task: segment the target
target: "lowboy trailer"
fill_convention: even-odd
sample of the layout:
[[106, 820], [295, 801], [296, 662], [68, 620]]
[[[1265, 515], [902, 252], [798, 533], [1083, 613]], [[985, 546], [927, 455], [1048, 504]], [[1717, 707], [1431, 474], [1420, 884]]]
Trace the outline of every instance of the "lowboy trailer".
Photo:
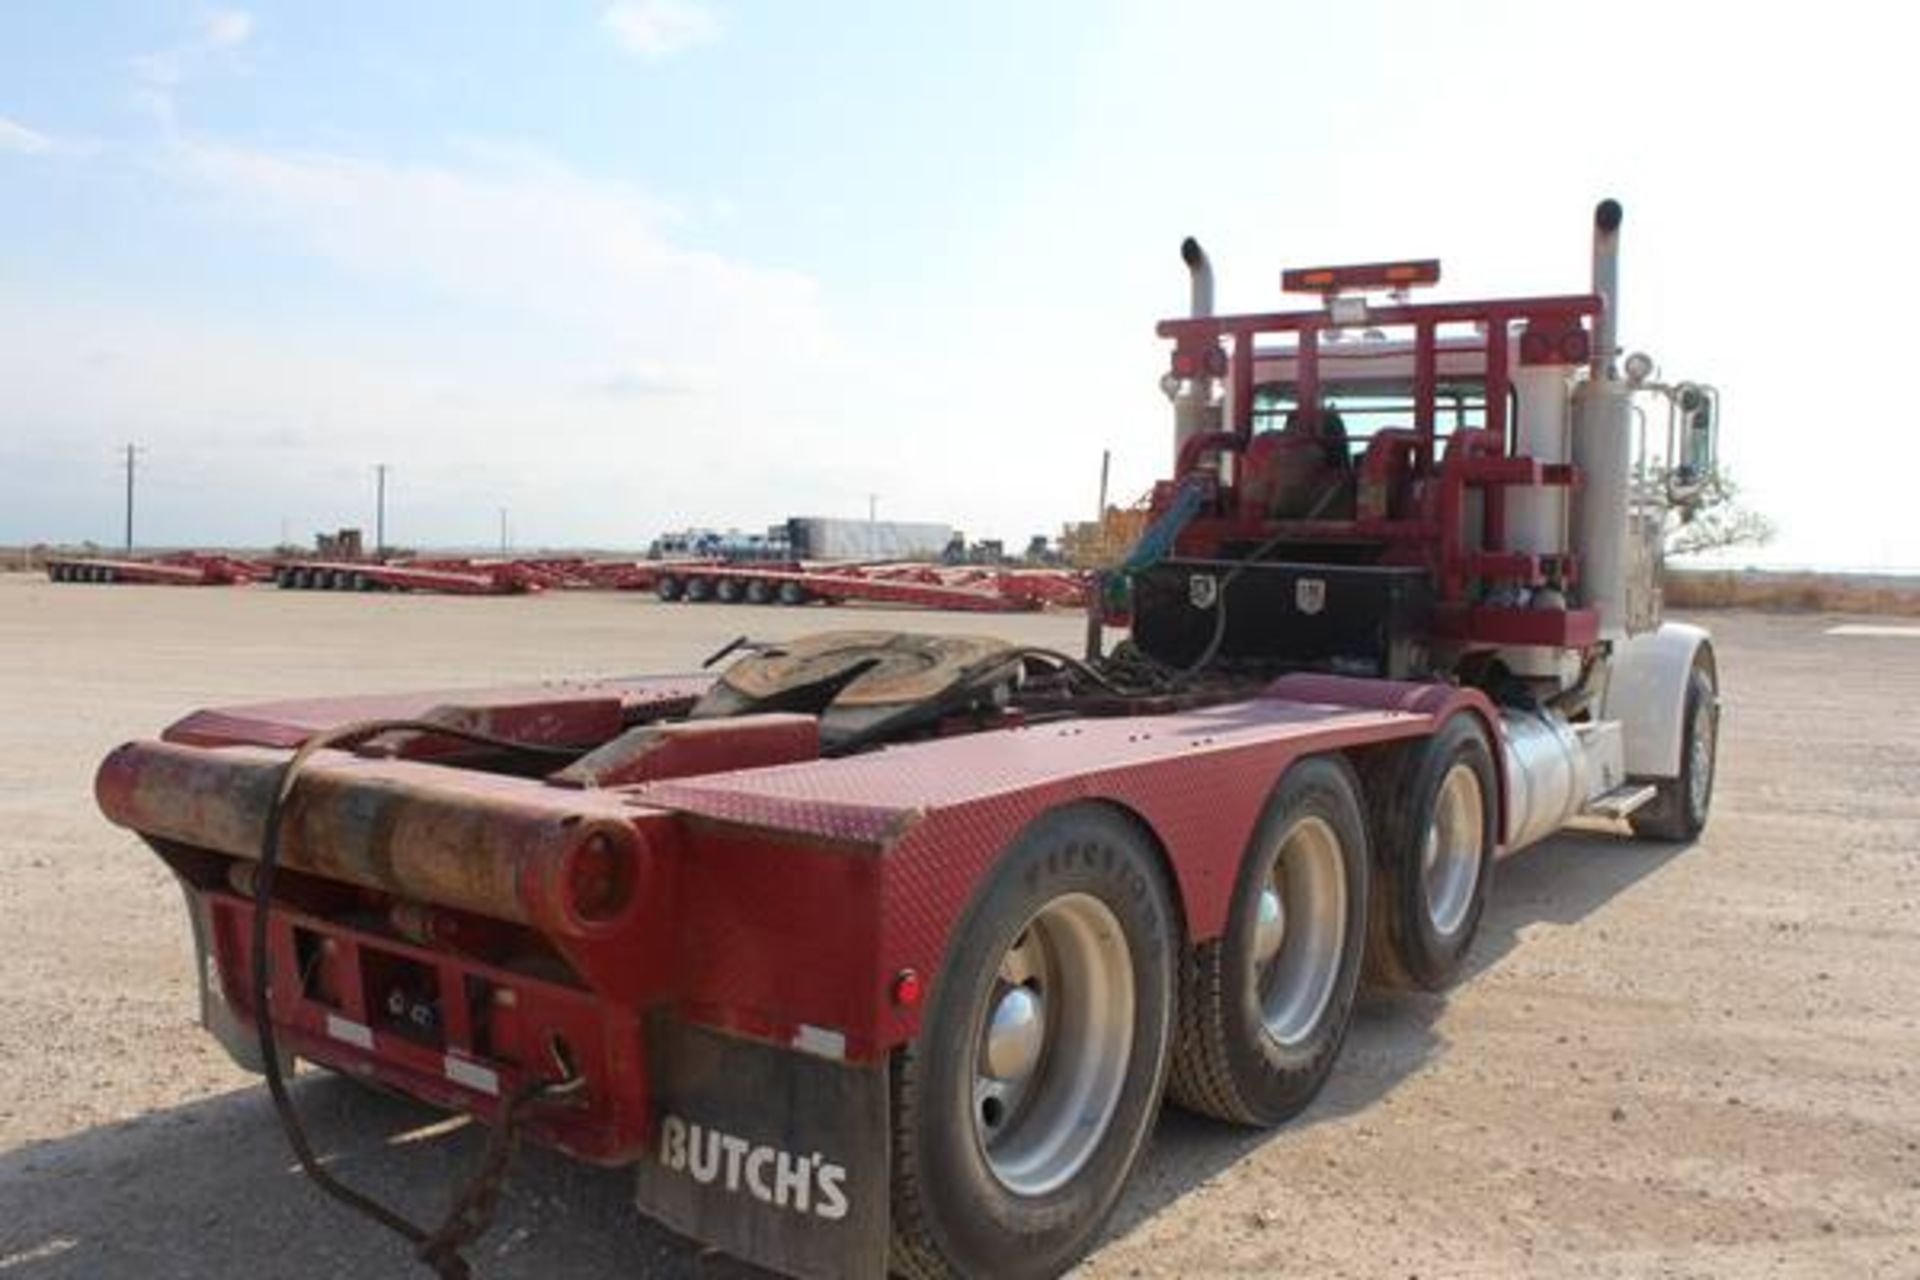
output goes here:
[[282, 589], [376, 592], [423, 592], [462, 595], [511, 595], [541, 591], [558, 580], [537, 566], [514, 561], [475, 562], [462, 560], [389, 563], [374, 561], [285, 561], [274, 566], [271, 579]]
[[1081, 606], [1086, 600], [1086, 581], [1072, 571], [1045, 569], [960, 568], [915, 564], [792, 565], [723, 564], [658, 570], [648, 583], [662, 601], [803, 605], [856, 603], [960, 612], [1022, 612], [1054, 606]]
[[[1336, 1064], [1361, 979], [1441, 989], [1462, 971], [1497, 860], [1584, 816], [1623, 821], [1643, 837], [1690, 840], [1706, 820], [1713, 779], [1719, 676], [1706, 634], [1658, 619], [1658, 534], [1711, 466], [1718, 403], [1708, 387], [1659, 382], [1649, 359], [1616, 352], [1618, 205], [1596, 210], [1592, 291], [1552, 297], [1413, 305], [1404, 289], [1437, 278], [1437, 262], [1287, 272], [1317, 304], [1265, 315], [1214, 316], [1210, 263], [1190, 240], [1191, 315], [1166, 323], [1176, 464], [1138, 548], [1100, 587], [1084, 656], [973, 638], [842, 631], [746, 653], [720, 672], [466, 693], [298, 702], [202, 711], [109, 756], [96, 780], [100, 807], [166, 860], [183, 886], [200, 958], [203, 1021], [240, 1063], [265, 1073], [296, 1151], [316, 1182], [399, 1231], [443, 1275], [465, 1275], [458, 1248], [483, 1230], [513, 1138], [524, 1135], [594, 1163], [633, 1167], [639, 1207], [694, 1238], [794, 1276], [1048, 1277], [1091, 1245], [1139, 1157], [1161, 1097], [1235, 1125], [1277, 1125], [1306, 1107]], [[494, 1134], [480, 1171], [432, 1230], [363, 1199], [312, 1159], [283, 1079], [296, 1056], [484, 1119]], [[1131, 638], [1108, 654], [1099, 624], [1125, 617]]]
[[46, 562], [45, 569], [49, 580], [58, 583], [93, 583], [189, 586], [231, 585], [250, 583], [258, 576], [258, 568], [249, 562], [226, 556], [197, 553], [177, 553], [153, 558], [120, 557], [52, 556]]

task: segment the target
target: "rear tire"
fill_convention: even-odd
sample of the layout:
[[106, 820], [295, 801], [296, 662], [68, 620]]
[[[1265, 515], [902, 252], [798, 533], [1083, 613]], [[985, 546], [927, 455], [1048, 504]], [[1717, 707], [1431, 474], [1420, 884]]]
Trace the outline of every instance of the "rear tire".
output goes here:
[[1365, 952], [1369, 883], [1368, 842], [1358, 783], [1342, 758], [1312, 757], [1294, 764], [1275, 787], [1243, 857], [1224, 935], [1190, 950], [1184, 967], [1179, 1029], [1170, 1078], [1170, 1097], [1186, 1109], [1240, 1125], [1271, 1126], [1295, 1116], [1313, 1100], [1326, 1078], [1348, 1031]]
[[893, 1067], [892, 1270], [916, 1279], [1051, 1277], [1070, 1267], [1093, 1242], [1142, 1151], [1163, 1090], [1171, 1030], [1176, 919], [1156, 852], [1137, 828], [1113, 809], [1083, 804], [1041, 816], [1015, 841], [956, 926], [915, 1043], [897, 1053]]
[[673, 575], [667, 574], [659, 577], [655, 585], [655, 590], [657, 597], [660, 601], [669, 603], [679, 600], [683, 593], [683, 584], [680, 579]]
[[738, 579], [729, 577], [716, 580], [715, 597], [719, 603], [728, 604], [739, 603], [744, 596], [744, 584]]
[[1657, 797], [1629, 817], [1629, 825], [1638, 838], [1690, 843], [1702, 832], [1709, 814], [1717, 762], [1718, 695], [1711, 653], [1703, 647], [1695, 659], [1688, 679], [1683, 713], [1680, 774], [1677, 778], [1655, 781]]
[[777, 597], [780, 604], [788, 606], [795, 606], [807, 603], [810, 597], [806, 587], [800, 583], [791, 581], [781, 583], [778, 588]]
[[766, 605], [772, 600], [774, 593], [772, 584], [762, 579], [751, 579], [746, 586], [746, 599], [748, 603], [759, 605]]
[[1393, 755], [1374, 776], [1369, 790], [1379, 816], [1375, 865], [1379, 878], [1370, 927], [1369, 979], [1381, 985], [1442, 990], [1457, 978], [1478, 930], [1493, 873], [1498, 839], [1498, 785], [1492, 749], [1476, 717], [1461, 713], [1448, 720], [1436, 734]]
[[711, 598], [713, 591], [713, 581], [704, 577], [695, 577], [687, 580], [682, 593], [685, 600], [692, 603], [701, 603]]

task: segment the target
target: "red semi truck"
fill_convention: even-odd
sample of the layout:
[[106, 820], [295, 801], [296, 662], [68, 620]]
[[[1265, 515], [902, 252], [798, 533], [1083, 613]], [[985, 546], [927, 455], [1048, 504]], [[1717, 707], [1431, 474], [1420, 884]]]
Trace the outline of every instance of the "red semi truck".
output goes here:
[[[1660, 381], [1650, 360], [1616, 350], [1618, 205], [1595, 211], [1593, 288], [1562, 296], [1413, 304], [1406, 290], [1438, 278], [1433, 261], [1287, 272], [1313, 304], [1266, 314], [1215, 316], [1210, 263], [1187, 241], [1192, 313], [1166, 323], [1175, 461], [1141, 545], [1101, 586], [1082, 656], [973, 638], [842, 631], [746, 653], [721, 673], [203, 710], [110, 755], [97, 775], [99, 805], [167, 862], [183, 887], [200, 957], [203, 1021], [240, 1062], [265, 1074], [308, 1171], [337, 1196], [356, 1197], [310, 1159], [283, 1078], [298, 1057], [488, 1120], [497, 1139], [446, 1223], [431, 1231], [361, 1200], [447, 1276], [485, 1222], [515, 1135], [635, 1172], [639, 1208], [698, 1240], [795, 1276], [1047, 1276], [1087, 1250], [1135, 1165], [1162, 1097], [1236, 1125], [1279, 1125], [1307, 1105], [1335, 1067], [1362, 978], [1441, 989], [1461, 972], [1499, 858], [1586, 816], [1662, 840], [1690, 840], [1706, 821], [1714, 770], [1719, 678], [1706, 634], [1659, 619], [1659, 534], [1690, 506], [1712, 462], [1718, 403], [1709, 387]], [[1128, 640], [1102, 653], [1100, 624], [1123, 620]]]

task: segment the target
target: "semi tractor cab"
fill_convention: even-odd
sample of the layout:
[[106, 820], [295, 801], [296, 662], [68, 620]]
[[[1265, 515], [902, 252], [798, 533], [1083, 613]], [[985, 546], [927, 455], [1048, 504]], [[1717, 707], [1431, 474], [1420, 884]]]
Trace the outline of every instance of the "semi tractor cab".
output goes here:
[[[1191, 314], [1168, 322], [1174, 461], [1142, 540], [1089, 600], [1089, 649], [1079, 655], [978, 637], [843, 630], [746, 650], [719, 672], [205, 709], [110, 754], [96, 778], [97, 803], [169, 865], [183, 889], [199, 957], [202, 1021], [239, 1062], [264, 1075], [297, 1156], [317, 1186], [388, 1226], [443, 1276], [465, 1275], [460, 1249], [484, 1230], [515, 1138], [632, 1171], [639, 1208], [698, 1240], [791, 1276], [1044, 1277], [1065, 1271], [1090, 1247], [1140, 1157], [1161, 1099], [1235, 1125], [1277, 1126], [1306, 1108], [1336, 1065], [1362, 980], [1441, 989], [1461, 975], [1499, 857], [1587, 817], [1662, 840], [1690, 840], [1706, 822], [1714, 770], [1718, 670], [1705, 632], [1659, 619], [1659, 534], [1688, 510], [1712, 464], [1718, 400], [1704, 384], [1668, 384], [1616, 347], [1618, 205], [1596, 210], [1592, 289], [1547, 297], [1413, 304], [1407, 291], [1439, 278], [1427, 260], [1286, 273], [1313, 305], [1265, 314], [1215, 316], [1208, 257], [1187, 241]], [[438, 1224], [416, 1223], [361, 1195], [313, 1158], [287, 1078], [296, 1058], [477, 1117], [492, 1127], [486, 1157]], [[1105, 652], [1105, 625], [1121, 621], [1129, 638]]]
[[1157, 486], [1152, 507], [1162, 523], [1147, 541], [1173, 554], [1130, 562], [1126, 574], [1135, 649], [1172, 667], [1312, 668], [1367, 676], [1448, 681], [1485, 690], [1500, 707], [1510, 789], [1504, 844], [1517, 849], [1585, 812], [1626, 819], [1646, 834], [1690, 839], [1705, 821], [1717, 709], [1714, 655], [1704, 631], [1661, 620], [1662, 546], [1675, 521], [1690, 519], [1715, 460], [1719, 396], [1703, 382], [1663, 383], [1644, 353], [1620, 358], [1617, 340], [1620, 205], [1608, 200], [1595, 209], [1592, 292], [1582, 295], [1411, 306], [1409, 290], [1439, 283], [1440, 263], [1429, 260], [1285, 271], [1282, 288], [1320, 297], [1318, 310], [1219, 318], [1212, 315], [1212, 266], [1194, 240], [1182, 246], [1191, 277], [1191, 316], [1159, 326], [1175, 347], [1162, 387], [1175, 406], [1174, 478]]

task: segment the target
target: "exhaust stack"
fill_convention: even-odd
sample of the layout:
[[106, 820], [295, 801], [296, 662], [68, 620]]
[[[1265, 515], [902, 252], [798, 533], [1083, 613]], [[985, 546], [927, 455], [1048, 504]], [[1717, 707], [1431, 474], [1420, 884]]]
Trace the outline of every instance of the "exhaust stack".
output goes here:
[[1603, 300], [1603, 309], [1597, 320], [1590, 375], [1596, 379], [1616, 378], [1617, 336], [1619, 305], [1618, 262], [1619, 252], [1619, 231], [1623, 216], [1622, 206], [1615, 199], [1605, 199], [1595, 207], [1592, 261], [1592, 291]]
[[1618, 232], [1624, 214], [1618, 202], [1607, 198], [1597, 205], [1594, 212], [1593, 291], [1604, 304], [1596, 320], [1590, 377], [1576, 388], [1573, 400], [1572, 459], [1583, 480], [1573, 497], [1572, 549], [1579, 561], [1578, 592], [1582, 603], [1598, 612], [1602, 640], [1623, 641], [1629, 633], [1629, 581], [1633, 573], [1628, 541], [1632, 493], [1632, 389], [1616, 373], [1618, 302]]
[[[1177, 464], [1182, 448], [1190, 438], [1216, 431], [1220, 418], [1219, 407], [1213, 403], [1214, 380], [1209, 374], [1177, 378], [1170, 374], [1162, 384], [1172, 402], [1174, 422], [1174, 457]], [[1189, 237], [1181, 243], [1180, 252], [1190, 276], [1190, 317], [1204, 319], [1214, 316], [1214, 276], [1210, 260], [1195, 238]]]
[[1209, 258], [1196, 239], [1189, 237], [1182, 241], [1181, 256], [1190, 273], [1190, 317], [1195, 318], [1206, 318], [1214, 315], [1214, 276]]

